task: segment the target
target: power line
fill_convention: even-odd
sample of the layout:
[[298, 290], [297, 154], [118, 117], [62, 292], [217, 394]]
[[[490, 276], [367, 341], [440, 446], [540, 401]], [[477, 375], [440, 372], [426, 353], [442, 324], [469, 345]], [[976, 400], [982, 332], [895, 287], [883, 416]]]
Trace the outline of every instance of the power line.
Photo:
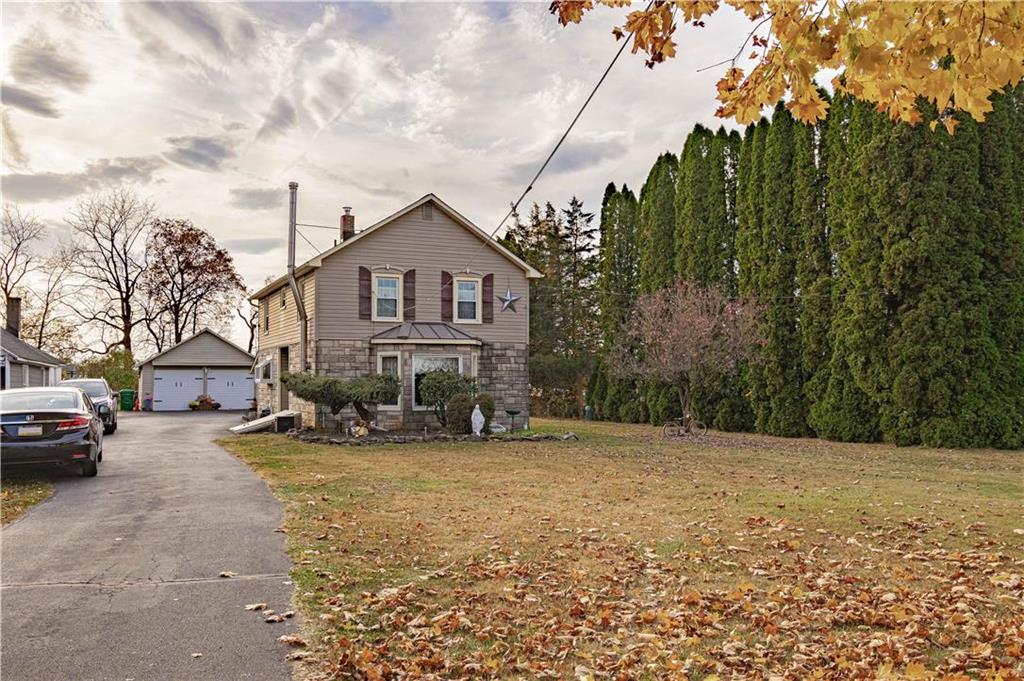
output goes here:
[[[517, 211], [522, 201], [532, 189], [564, 142], [592, 100], [634, 35], [634, 31], [630, 31], [625, 37], [618, 49], [578, 111], [526, 187], [496, 226], [488, 235], [489, 239], [494, 239], [495, 234], [499, 231], [511, 215]], [[467, 263], [465, 269], [467, 273], [475, 259], [487, 244], [487, 242], [481, 242], [480, 246], [473, 254]], [[653, 5], [655, 0], [650, 0], [646, 8], [648, 11]]]
[[301, 231], [296, 228], [296, 233], [303, 238], [306, 242], [308, 244], [313, 248], [315, 253], [321, 253], [317, 246], [312, 243]]

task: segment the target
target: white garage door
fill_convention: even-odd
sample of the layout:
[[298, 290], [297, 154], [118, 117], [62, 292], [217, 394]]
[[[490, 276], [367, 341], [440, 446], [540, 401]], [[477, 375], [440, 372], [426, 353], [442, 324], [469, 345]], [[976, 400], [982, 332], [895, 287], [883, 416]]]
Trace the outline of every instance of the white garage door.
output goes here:
[[196, 399], [203, 389], [203, 373], [201, 368], [175, 369], [167, 369], [155, 368], [154, 372], [153, 407], [154, 411], [177, 411], [189, 409], [188, 403]]
[[254, 382], [252, 373], [246, 369], [209, 367], [208, 372], [208, 392], [214, 400], [221, 404], [221, 409], [230, 409], [234, 410], [249, 409], [254, 393]]

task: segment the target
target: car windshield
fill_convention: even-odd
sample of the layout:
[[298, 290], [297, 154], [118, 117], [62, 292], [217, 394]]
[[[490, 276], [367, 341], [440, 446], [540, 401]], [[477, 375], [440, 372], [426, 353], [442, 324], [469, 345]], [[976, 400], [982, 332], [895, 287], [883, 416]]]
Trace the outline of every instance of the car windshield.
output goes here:
[[0, 392], [0, 411], [7, 413], [36, 410], [73, 409], [78, 409], [78, 400], [73, 392], [65, 391], [33, 391], [20, 393], [14, 392]]
[[63, 385], [76, 387], [82, 390], [92, 398], [103, 398], [109, 395], [108, 390], [104, 381], [94, 380], [92, 381], [65, 381], [60, 384]]

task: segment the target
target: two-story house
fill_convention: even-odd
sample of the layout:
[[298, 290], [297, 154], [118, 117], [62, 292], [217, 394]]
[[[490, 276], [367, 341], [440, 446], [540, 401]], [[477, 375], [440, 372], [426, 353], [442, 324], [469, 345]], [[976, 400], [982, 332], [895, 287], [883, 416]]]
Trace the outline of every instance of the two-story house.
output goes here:
[[[345, 378], [365, 376], [375, 372], [398, 374], [403, 389], [395, 404], [378, 405], [378, 417], [385, 428], [413, 430], [436, 423], [430, 406], [422, 402], [418, 389], [421, 377], [431, 370], [448, 369], [477, 377], [480, 391], [493, 395], [496, 403], [496, 420], [509, 426], [508, 411], [517, 411], [516, 423], [521, 426], [528, 416], [529, 280], [542, 275], [431, 193], [357, 233], [354, 216], [346, 209], [340, 220], [339, 243], [294, 269], [306, 316], [306, 372]], [[300, 318], [287, 276], [280, 277], [252, 295], [259, 306], [258, 349], [256, 363], [258, 405], [302, 412], [304, 424], [324, 423], [313, 406], [281, 389], [281, 370], [299, 371]]]

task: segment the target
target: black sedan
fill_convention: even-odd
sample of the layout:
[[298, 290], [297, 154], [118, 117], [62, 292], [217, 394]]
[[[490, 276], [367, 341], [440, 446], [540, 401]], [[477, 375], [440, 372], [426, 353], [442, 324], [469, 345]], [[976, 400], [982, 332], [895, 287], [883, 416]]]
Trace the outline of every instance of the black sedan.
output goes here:
[[110, 409], [102, 419], [104, 424], [104, 434], [111, 434], [117, 430], [117, 407], [118, 395], [110, 387], [106, 380], [102, 378], [79, 378], [64, 380], [58, 384], [62, 387], [75, 387], [84, 391], [89, 397], [95, 407], [107, 405]]
[[102, 460], [103, 433], [103, 418], [110, 409], [105, 405], [94, 406], [89, 397], [80, 389], [69, 387], [40, 387], [0, 391], [0, 464], [4, 467], [23, 464], [57, 464], [77, 466], [84, 477], [97, 475], [97, 463]]

